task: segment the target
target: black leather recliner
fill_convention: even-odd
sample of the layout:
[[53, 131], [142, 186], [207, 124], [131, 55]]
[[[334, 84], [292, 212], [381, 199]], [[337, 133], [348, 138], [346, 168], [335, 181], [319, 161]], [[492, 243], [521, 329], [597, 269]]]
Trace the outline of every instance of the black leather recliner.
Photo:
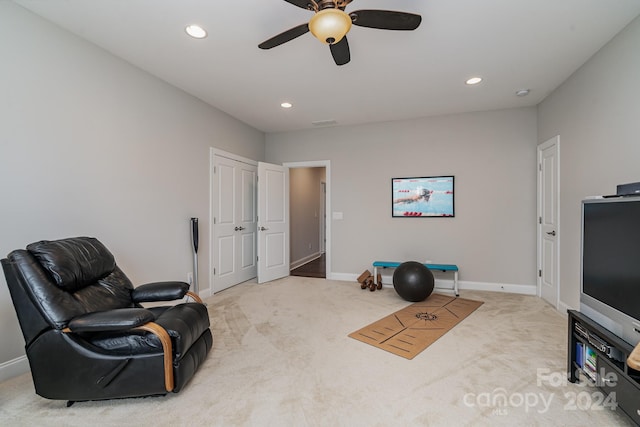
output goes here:
[[[135, 287], [117, 266], [113, 256], [104, 245], [95, 238], [80, 237], [53, 241], [41, 241], [28, 245], [26, 250], [14, 250], [1, 262], [22, 331], [36, 393], [45, 398], [77, 401], [158, 395], [180, 391], [202, 364], [212, 346], [212, 337], [207, 309], [198, 296], [188, 291], [189, 285], [183, 282], [158, 282]], [[160, 301], [175, 301], [186, 297], [196, 301], [146, 308], [141, 303]]]

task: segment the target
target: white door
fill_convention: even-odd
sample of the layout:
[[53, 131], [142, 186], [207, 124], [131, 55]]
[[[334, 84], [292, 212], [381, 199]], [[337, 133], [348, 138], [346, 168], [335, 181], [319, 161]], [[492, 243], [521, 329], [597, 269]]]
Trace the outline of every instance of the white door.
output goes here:
[[262, 283], [288, 276], [290, 272], [289, 233], [289, 169], [282, 166], [259, 162], [258, 167], [258, 283]]
[[214, 163], [212, 184], [214, 197], [212, 212], [213, 216], [212, 221], [214, 229], [212, 250], [213, 266], [213, 292], [217, 292], [255, 277], [257, 272], [256, 232], [257, 228], [256, 194], [257, 166], [219, 155], [214, 155]]
[[538, 146], [538, 273], [538, 295], [558, 309], [559, 297], [559, 181], [559, 136], [557, 136]]

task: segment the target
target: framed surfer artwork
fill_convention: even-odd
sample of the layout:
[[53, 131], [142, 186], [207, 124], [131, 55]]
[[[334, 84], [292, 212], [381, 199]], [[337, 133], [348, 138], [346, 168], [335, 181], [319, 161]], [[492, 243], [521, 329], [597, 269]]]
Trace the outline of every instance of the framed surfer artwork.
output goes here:
[[404, 218], [427, 217], [454, 217], [454, 176], [432, 176], [428, 177], [420, 177], [392, 178], [392, 217]]

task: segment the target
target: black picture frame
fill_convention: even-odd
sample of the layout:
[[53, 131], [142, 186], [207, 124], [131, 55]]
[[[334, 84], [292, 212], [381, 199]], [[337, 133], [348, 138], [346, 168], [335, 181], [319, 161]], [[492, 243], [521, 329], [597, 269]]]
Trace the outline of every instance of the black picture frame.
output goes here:
[[455, 175], [440, 175], [437, 176], [391, 178], [392, 204], [392, 218], [430, 218], [439, 217], [451, 218], [455, 217]]

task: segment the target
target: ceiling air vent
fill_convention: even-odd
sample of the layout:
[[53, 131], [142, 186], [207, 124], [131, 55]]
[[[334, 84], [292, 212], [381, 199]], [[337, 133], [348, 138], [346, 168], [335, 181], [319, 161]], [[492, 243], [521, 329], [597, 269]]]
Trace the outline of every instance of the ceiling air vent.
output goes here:
[[337, 125], [337, 121], [332, 119], [328, 120], [325, 120], [315, 121], [311, 123], [315, 126], [328, 126]]

